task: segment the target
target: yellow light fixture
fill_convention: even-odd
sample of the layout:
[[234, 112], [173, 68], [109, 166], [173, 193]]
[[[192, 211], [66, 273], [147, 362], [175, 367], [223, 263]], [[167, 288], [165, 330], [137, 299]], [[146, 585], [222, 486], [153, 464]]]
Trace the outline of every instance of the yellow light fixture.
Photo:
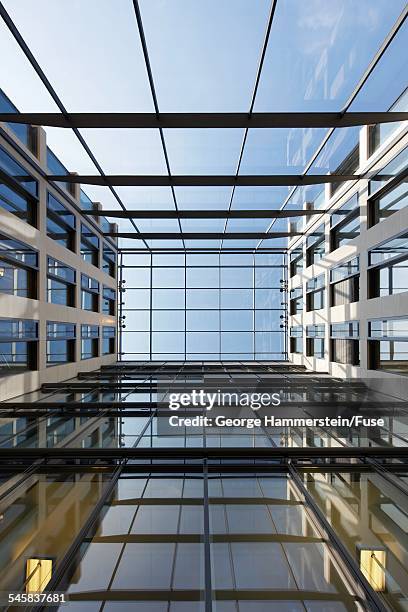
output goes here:
[[364, 548], [360, 548], [360, 568], [363, 574], [373, 589], [379, 592], [385, 591], [385, 575], [386, 553], [386, 549]]
[[29, 558], [26, 563], [26, 593], [38, 593], [43, 591], [51, 579], [52, 573], [52, 559]]
[[5, 269], [4, 268], [0, 268], [0, 277], [4, 277], [5, 271]]

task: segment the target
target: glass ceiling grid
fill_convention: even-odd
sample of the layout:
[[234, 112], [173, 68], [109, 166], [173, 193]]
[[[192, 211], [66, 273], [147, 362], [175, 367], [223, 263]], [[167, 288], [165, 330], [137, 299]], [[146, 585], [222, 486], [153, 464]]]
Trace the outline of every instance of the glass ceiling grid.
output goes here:
[[[353, 106], [353, 102], [357, 99], [364, 86], [392, 43], [406, 21], [408, 14], [408, 6], [405, 5], [393, 26], [388, 33], [358, 82], [340, 112], [342, 116]], [[303, 171], [303, 175], [308, 174], [314, 163], [332, 137], [333, 133], [335, 132], [335, 128], [330, 128], [327, 132]], [[298, 188], [295, 185], [290, 191], [281, 208], [283, 211]], [[271, 231], [275, 223], [274, 218], [267, 230], [267, 232]], [[256, 250], [261, 246], [263, 240], [259, 241]]]
[[[59, 109], [64, 117], [69, 120], [69, 115], [64, 105], [39, 64], [35, 58], [32, 52], [2, 3], [0, 1], [0, 15], [18, 44], [20, 48], [41, 80], [44, 86]], [[73, 127], [72, 130], [101, 176], [105, 178], [105, 173], [77, 127]], [[106, 181], [107, 186], [123, 210], [127, 210], [114, 188]], [[137, 233], [140, 233], [133, 219], [131, 222]], [[143, 241], [147, 248], [147, 243], [143, 240]]]
[[[235, 28], [237, 57], [247, 72], [259, 40], [262, 22], [267, 21], [247, 117], [251, 119], [258, 110], [299, 110], [327, 111], [337, 107], [342, 117], [357, 99], [362, 108], [361, 94], [370, 83], [371, 75], [375, 74], [378, 82], [378, 66], [401, 46], [405, 31], [408, 8], [403, 0], [396, 1], [392, 6], [379, 0], [375, 6], [363, 0], [350, 21], [350, 8], [348, 0], [342, 0], [338, 6], [314, 5], [293, 5], [287, 0], [274, 0], [270, 3], [268, 17], [266, 1], [259, 5], [256, 11], [242, 2], [241, 11], [249, 10], [247, 24], [247, 39], [238, 44], [240, 37], [238, 12], [231, 22], [226, 3], [209, 4], [199, 20], [192, 20], [187, 4], [179, 0], [175, 34], [184, 32], [186, 41], [192, 46], [199, 30], [210, 33], [210, 13], [216, 8], [219, 14], [218, 33], [225, 30], [227, 23], [231, 32]], [[268, 226], [260, 220], [245, 221], [226, 217], [224, 221], [216, 220], [197, 223], [192, 220], [182, 221], [177, 213], [175, 218], [181, 241], [169, 240], [168, 232], [174, 224], [158, 220], [143, 224], [147, 229], [148, 237], [140, 236], [147, 250], [182, 248], [186, 251], [204, 246], [221, 251], [228, 249], [256, 251], [264, 246], [264, 238], [257, 239], [249, 236], [235, 237], [230, 235], [252, 224], [256, 232], [270, 232], [278, 224], [285, 230], [285, 220], [272, 218]], [[235, 175], [245, 179], [248, 170], [258, 175], [268, 157], [275, 158], [277, 151], [291, 145], [294, 168], [309, 155], [303, 144], [307, 142], [309, 149], [325, 133], [323, 140], [305, 166], [301, 176], [315, 174], [314, 165], [333, 138], [337, 128], [299, 128], [267, 130], [252, 130], [246, 125], [243, 134]], [[80, 129], [71, 124], [67, 109], [45, 75], [49, 73], [60, 89], [61, 79], [56, 68], [55, 59], [44, 54], [43, 37], [33, 39], [32, 29], [26, 27], [33, 8], [24, 0], [17, 5], [9, 2], [0, 3], [0, 12], [4, 21], [32, 67], [101, 176], [106, 186], [124, 212], [128, 207], [118, 192], [129, 188], [115, 187], [96, 157]], [[143, 91], [137, 104], [138, 108], [153, 108], [159, 122], [161, 117], [157, 93], [157, 80], [166, 107], [166, 92], [160, 88], [163, 81], [168, 89], [171, 81], [164, 71], [157, 54], [159, 42], [154, 30], [156, 5], [142, 2], [143, 16], [148, 21], [148, 37], [152, 43], [155, 66], [153, 71], [150, 58], [152, 49], [148, 49], [139, 1], [134, 0], [117, 16], [124, 29], [127, 43], [114, 38], [114, 53], [118, 56], [120, 45], [134, 47], [135, 73], [142, 75]], [[163, 127], [158, 125], [157, 129], [168, 177], [173, 177], [171, 160], [177, 150], [177, 132], [172, 130], [165, 134], [172, 140], [171, 152], [166, 141]], [[46, 0], [42, 0], [40, 7], [45, 27], [49, 24], [55, 26], [56, 15]], [[228, 198], [227, 210], [231, 211], [239, 200], [239, 190], [243, 188], [233, 184], [224, 191]], [[292, 197], [302, 188], [285, 186], [280, 193], [284, 201], [279, 210], [290, 208]], [[187, 187], [175, 187], [171, 179], [169, 183], [172, 205], [176, 213], [180, 210], [178, 198]], [[203, 168], [203, 139], [193, 131], [187, 132], [197, 143], [197, 168]], [[128, 19], [123, 19], [126, 11], [134, 15], [141, 46], [134, 44]], [[103, 28], [109, 20], [109, 6], [102, 1], [98, 24]], [[222, 47], [220, 38], [217, 59], [221, 62], [227, 58], [228, 45]], [[230, 139], [230, 127], [224, 138], [219, 131], [223, 148], [229, 139], [233, 150], [238, 144]], [[221, 240], [211, 240], [209, 232], [223, 227]], [[79, 28], [85, 27], [78, 18], [83, 14], [74, 11], [70, 17]], [[192, 230], [209, 237], [203, 242], [196, 241], [190, 235]], [[164, 5], [164, 13], [169, 24], [174, 17], [174, 6], [170, 15]], [[286, 239], [274, 237], [274, 245], [286, 246]], [[137, 233], [142, 233], [133, 218], [128, 218]], [[63, 44], [68, 50], [71, 39], [63, 36]], [[289, 95], [290, 87], [297, 88], [298, 97]], [[305, 75], [298, 81], [293, 75], [303, 70]], [[131, 142], [126, 146], [122, 139], [123, 153], [132, 148]], [[107, 147], [110, 141], [109, 130], [104, 130]], [[71, 108], [74, 98], [64, 93]], [[205, 208], [214, 206], [212, 200], [205, 200]], [[283, 70], [288, 61], [294, 72]], [[5, 4], [17, 23], [17, 27], [5, 9]], [[133, 245], [131, 234], [124, 244]], [[187, 22], [195, 36], [188, 35]], [[286, 95], [285, 102], [281, 107], [282, 95]], [[268, 143], [271, 134], [275, 134], [275, 138]], [[183, 233], [189, 234], [189, 239], [184, 239]], [[253, 192], [263, 189], [257, 185]], [[211, 187], [198, 188], [204, 192]], [[36, 56], [45, 67], [44, 72]], [[92, 133], [88, 130], [84, 132], [88, 137]], [[181, 141], [186, 140], [181, 130]], [[59, 30], [53, 27], [53, 36]], [[146, 97], [150, 91], [151, 103]], [[271, 96], [272, 83], [275, 96]], [[195, 152], [189, 161], [194, 162]], [[356, 85], [357, 78], [365, 70]], [[357, 128], [349, 128], [352, 134]], [[279, 57], [282, 65], [276, 64]], [[29, 46], [35, 50], [35, 57]], [[186, 89], [182, 94], [188, 97]], [[291, 28], [284, 26], [290, 22]]]

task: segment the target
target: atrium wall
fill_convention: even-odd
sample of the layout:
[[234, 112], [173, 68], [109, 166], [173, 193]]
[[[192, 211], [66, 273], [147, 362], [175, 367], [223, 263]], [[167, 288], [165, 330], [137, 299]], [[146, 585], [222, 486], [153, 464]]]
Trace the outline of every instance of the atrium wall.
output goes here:
[[[359, 165], [355, 174], [369, 172], [371, 180], [344, 182], [331, 197], [330, 186], [326, 186], [323, 200], [319, 202], [319, 208], [330, 212], [314, 215], [304, 227], [305, 235], [291, 240], [289, 247], [289, 261], [295, 261], [297, 251], [301, 267], [289, 269], [288, 294], [289, 305], [288, 326], [288, 356], [292, 363], [319, 372], [326, 372], [336, 377], [362, 377], [376, 379], [388, 379], [396, 393], [400, 383], [402, 389], [407, 359], [407, 320], [408, 306], [406, 252], [408, 245], [408, 207], [404, 208], [408, 137], [408, 128], [405, 124], [394, 124], [395, 130], [373, 150], [373, 130], [379, 131], [379, 126], [369, 126], [361, 128], [359, 139]], [[385, 204], [380, 222], [372, 217], [376, 199], [374, 194], [395, 204]], [[317, 282], [324, 294], [324, 304], [307, 295], [313, 287], [312, 279], [322, 279]], [[313, 256], [313, 240], [319, 241], [319, 230], [324, 224], [324, 238], [320, 246], [320, 255]], [[384, 272], [379, 272], [375, 287], [375, 263], [382, 263], [381, 268], [387, 268], [386, 274], [394, 274], [393, 281], [385, 281]], [[383, 168], [387, 177], [376, 183], [375, 176]], [[353, 215], [352, 199], [357, 193], [354, 222], [347, 222]], [[334, 281], [343, 281], [335, 297]], [[343, 340], [336, 352], [333, 341], [337, 339]], [[342, 216], [337, 213], [346, 204], [347, 213]], [[317, 345], [311, 336], [314, 332], [318, 335]], [[373, 347], [377, 342], [377, 356], [373, 355]], [[352, 323], [341, 329], [337, 324]], [[389, 355], [389, 341], [394, 357]], [[299, 299], [298, 308], [294, 302], [298, 295]], [[333, 272], [341, 263], [346, 265]], [[399, 239], [397, 243], [388, 243], [394, 239]], [[398, 266], [390, 270], [394, 261]], [[315, 204], [305, 202], [304, 207]], [[341, 234], [343, 224], [345, 231]]]
[[[68, 184], [48, 183], [44, 177], [47, 172], [47, 155], [52, 155], [46, 144], [46, 132], [41, 128], [27, 128], [31, 135], [25, 144], [19, 136], [19, 128], [0, 123], [0, 151], [2, 156], [0, 206], [0, 323], [1, 327], [0, 350], [1, 363], [0, 396], [3, 400], [38, 389], [44, 382], [56, 382], [75, 377], [79, 372], [88, 371], [116, 362], [116, 299], [107, 305], [104, 299], [104, 292], [114, 291], [111, 296], [116, 295], [117, 275], [117, 245], [102, 238], [102, 217], [86, 217], [80, 210], [86, 206], [99, 207], [97, 203], [91, 202], [77, 184], [72, 190]], [[91, 230], [94, 242], [99, 242], [99, 249], [93, 253], [94, 263], [87, 261], [81, 247], [81, 235], [82, 221]], [[17, 173], [13, 171], [13, 161], [21, 165], [37, 183], [37, 197], [31, 197]], [[47, 205], [48, 194], [52, 195], [61, 207], [62, 227], [54, 227], [56, 234], [52, 237], [53, 228]], [[29, 272], [32, 276], [28, 288], [18, 275], [26, 273], [20, 265], [31, 256], [37, 262]], [[70, 306], [64, 304], [64, 279], [67, 269], [76, 281], [70, 285]], [[48, 327], [46, 322], [72, 324], [66, 328], [71, 336], [74, 329], [76, 338], [62, 339], [60, 326]], [[17, 208], [29, 201], [34, 217], [31, 221], [22, 219], [27, 211]], [[23, 331], [24, 320], [37, 322], [36, 330]], [[72, 242], [67, 249], [61, 243], [69, 232]], [[76, 225], [73, 230], [62, 225], [68, 218]], [[81, 289], [87, 281], [92, 289], [89, 293]], [[65, 360], [61, 352], [69, 347], [69, 358]], [[18, 342], [25, 333], [29, 334], [27, 343]], [[54, 358], [46, 358], [53, 345], [55, 349]], [[30, 363], [26, 363], [25, 352], [30, 352]], [[54, 344], [49, 343], [50, 333], [54, 334]], [[110, 262], [104, 261], [105, 253], [109, 253]], [[11, 329], [11, 321], [20, 321]], [[85, 340], [87, 332], [95, 335]], [[53, 274], [51, 279], [46, 277], [50, 270]], [[103, 338], [109, 333], [111, 338]]]

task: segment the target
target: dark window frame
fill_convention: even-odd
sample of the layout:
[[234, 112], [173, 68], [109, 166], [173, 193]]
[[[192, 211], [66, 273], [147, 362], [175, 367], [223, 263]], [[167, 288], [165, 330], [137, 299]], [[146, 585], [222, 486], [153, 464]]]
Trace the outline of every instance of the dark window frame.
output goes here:
[[[47, 193], [47, 236], [65, 248], [75, 253], [76, 251], [76, 218], [74, 212], [72, 211], [49, 191]], [[59, 227], [66, 234], [66, 239], [60, 238], [49, 228], [48, 221], [50, 221]], [[73, 220], [73, 224], [67, 222], [61, 217], [66, 214], [67, 218], [72, 216]], [[52, 199], [57, 203], [53, 205], [59, 208], [60, 212], [52, 208]], [[62, 243], [63, 240], [65, 244]]]
[[[53, 257], [49, 256], [47, 258], [47, 276], [46, 297], [46, 301], [52, 304], [66, 306], [74, 308], [76, 307], [76, 271], [65, 263], [60, 261]], [[65, 286], [66, 289], [67, 301], [66, 305], [59, 302], [52, 301], [50, 298], [50, 293], [53, 289], [49, 285], [49, 281], [53, 281]], [[56, 270], [58, 270], [58, 266], [53, 265], [53, 263], [60, 264], [64, 270], [65, 269], [72, 273], [73, 281], [67, 280], [64, 276], [54, 272], [50, 272], [50, 266]]]

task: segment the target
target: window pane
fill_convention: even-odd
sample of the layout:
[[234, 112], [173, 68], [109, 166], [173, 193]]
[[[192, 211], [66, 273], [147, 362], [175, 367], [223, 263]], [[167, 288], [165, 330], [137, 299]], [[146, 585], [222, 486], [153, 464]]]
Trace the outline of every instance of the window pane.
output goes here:
[[205, 311], [195, 310], [188, 310], [187, 313], [187, 331], [217, 331], [219, 328], [219, 311], [213, 311], [209, 310]]
[[225, 331], [249, 331], [253, 329], [253, 310], [223, 310], [221, 313], [221, 329]]
[[154, 287], [152, 294], [152, 307], [156, 309], [157, 308], [178, 308], [184, 309], [185, 293], [184, 289], [155, 289]]
[[185, 327], [184, 316], [185, 318], [184, 311], [161, 310], [159, 311], [153, 311], [152, 316], [152, 329], [155, 331], [183, 331]]

